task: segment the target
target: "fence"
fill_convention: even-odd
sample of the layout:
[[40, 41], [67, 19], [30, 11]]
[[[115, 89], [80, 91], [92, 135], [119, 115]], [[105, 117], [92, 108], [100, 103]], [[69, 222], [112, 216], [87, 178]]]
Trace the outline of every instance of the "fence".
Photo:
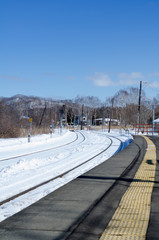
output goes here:
[[142, 134], [151, 135], [155, 135], [153, 134], [158, 135], [159, 135], [159, 124], [153, 124], [155, 125], [151, 124], [136, 124], [135, 127], [135, 135]]

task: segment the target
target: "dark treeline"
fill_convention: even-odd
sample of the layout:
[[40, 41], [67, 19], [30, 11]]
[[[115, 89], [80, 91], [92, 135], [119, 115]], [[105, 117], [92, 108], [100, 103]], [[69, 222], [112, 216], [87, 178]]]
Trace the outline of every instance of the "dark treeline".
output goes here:
[[[55, 127], [59, 126], [61, 119], [65, 125], [73, 125], [76, 115], [87, 115], [87, 123], [90, 125], [94, 123], [94, 119], [101, 118], [113, 118], [119, 120], [121, 123], [122, 127], [133, 127], [137, 123], [138, 115], [138, 108], [139, 90], [136, 88], [128, 88], [130, 89], [119, 90], [113, 97], [107, 98], [105, 102], [101, 102], [98, 97], [90, 96], [78, 96], [74, 99], [70, 100], [66, 100], [56, 101], [52, 99], [47, 99], [35, 97], [28, 97], [20, 95], [15, 96], [11, 98], [1, 98], [0, 103], [0, 137], [17, 137], [22, 135], [22, 132], [26, 133], [30, 125], [29, 119], [32, 118], [32, 128], [37, 129], [41, 129], [41, 133], [44, 132], [49, 132], [50, 125], [53, 125]], [[148, 100], [143, 90], [142, 92], [141, 99], [140, 121], [142, 124], [151, 123], [152, 119], [152, 107], [155, 106], [155, 118], [159, 117], [159, 94], [153, 100]]]

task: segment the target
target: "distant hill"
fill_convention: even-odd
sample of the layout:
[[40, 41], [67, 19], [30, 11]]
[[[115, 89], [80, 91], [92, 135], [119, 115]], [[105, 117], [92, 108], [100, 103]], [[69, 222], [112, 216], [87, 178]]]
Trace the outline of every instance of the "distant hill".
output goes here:
[[8, 98], [5, 98], [1, 97], [0, 100], [3, 101], [4, 104], [8, 105], [13, 108], [17, 110], [19, 112], [23, 112], [27, 110], [27, 111], [32, 109], [40, 109], [45, 108], [45, 105], [47, 108], [51, 108], [58, 105], [60, 106], [63, 103], [60, 101], [55, 101], [51, 99], [48, 99], [39, 97], [31, 96], [27, 96], [19, 94], [16, 95]]
[[39, 115], [43, 113], [42, 112], [47, 110], [47, 114], [51, 114], [49, 112], [59, 113], [60, 109], [66, 109], [67, 107], [67, 111], [69, 108], [74, 109], [72, 110], [76, 112], [76, 115], [80, 109], [81, 112], [81, 108], [80, 105], [72, 101], [74, 100], [54, 100], [52, 99], [33, 96], [27, 96], [19, 94], [16, 95], [8, 98], [4, 97], [0, 97], [0, 101], [4, 103], [3, 104], [9, 107], [17, 114], [20, 118], [24, 116], [32, 116], [38, 113], [39, 111]]

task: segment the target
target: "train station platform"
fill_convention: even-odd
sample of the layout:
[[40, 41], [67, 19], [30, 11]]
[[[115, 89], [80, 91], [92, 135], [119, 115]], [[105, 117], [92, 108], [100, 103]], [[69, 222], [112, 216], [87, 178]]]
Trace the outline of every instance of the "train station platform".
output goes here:
[[0, 223], [0, 239], [4, 240], [79, 240], [132, 239], [138, 240], [143, 239], [155, 240], [159, 238], [159, 210], [158, 206], [159, 194], [159, 169], [158, 165], [159, 153], [159, 141], [158, 137], [144, 137], [136, 136], [133, 141], [128, 147], [100, 165], [62, 187], [25, 209]]

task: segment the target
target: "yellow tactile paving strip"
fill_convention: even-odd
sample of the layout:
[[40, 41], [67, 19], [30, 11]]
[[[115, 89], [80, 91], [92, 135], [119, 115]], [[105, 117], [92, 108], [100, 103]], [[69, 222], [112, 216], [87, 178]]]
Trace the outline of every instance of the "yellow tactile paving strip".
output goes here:
[[148, 147], [144, 158], [135, 176], [133, 181], [123, 196], [118, 207], [113, 216], [106, 229], [99, 240], [145, 240], [149, 220], [151, 204], [151, 197], [154, 183], [155, 179], [156, 159], [156, 147], [149, 138], [145, 137]]

